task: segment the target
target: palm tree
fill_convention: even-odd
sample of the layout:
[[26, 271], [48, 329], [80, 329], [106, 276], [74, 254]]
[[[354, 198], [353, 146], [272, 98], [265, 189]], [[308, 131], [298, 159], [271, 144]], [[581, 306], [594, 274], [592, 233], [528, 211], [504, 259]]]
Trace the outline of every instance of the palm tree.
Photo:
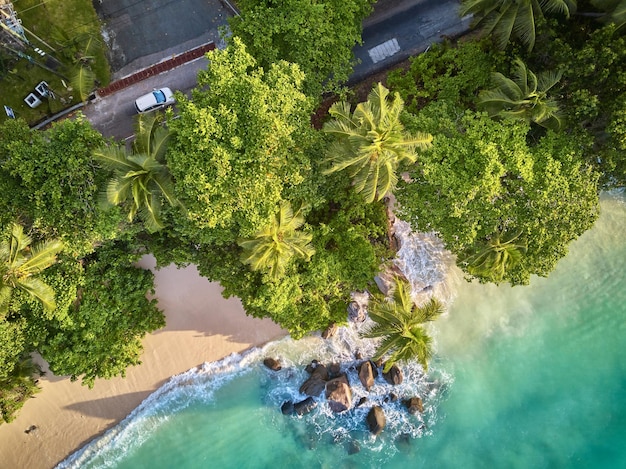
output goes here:
[[465, 261], [469, 273], [481, 279], [496, 283], [500, 283], [504, 279], [505, 273], [519, 263], [527, 249], [527, 242], [522, 239], [521, 232], [514, 233], [507, 238], [506, 234], [498, 231], [491, 239], [487, 241], [478, 249], [476, 253], [467, 257]]
[[160, 217], [161, 205], [161, 199], [165, 198], [172, 207], [180, 204], [175, 197], [172, 179], [169, 170], [164, 161], [167, 146], [171, 137], [171, 132], [162, 125], [161, 117], [156, 113], [139, 115], [136, 121], [136, 137], [130, 153], [123, 147], [119, 145], [106, 146], [97, 150], [94, 155], [104, 166], [113, 171], [113, 175], [108, 184], [106, 191], [106, 200], [113, 205], [119, 205], [128, 201], [130, 206], [127, 220], [131, 223], [138, 213], [145, 223], [148, 230], [153, 232], [162, 228], [163, 224]]
[[368, 100], [357, 105], [355, 111], [351, 114], [351, 105], [346, 102], [335, 103], [328, 111], [334, 119], [324, 124], [323, 130], [337, 138], [330, 149], [330, 159], [331, 167], [324, 172], [328, 174], [348, 168], [357, 192], [362, 192], [368, 203], [381, 199], [396, 187], [397, 179], [396, 172], [400, 163], [406, 161], [413, 163], [417, 159], [416, 150], [428, 148], [432, 141], [432, 136], [425, 133], [419, 133], [415, 135], [407, 135], [400, 120], [405, 105], [397, 92], [392, 100], [387, 99], [389, 91], [379, 82], [368, 95]]
[[607, 14], [601, 18], [602, 21], [608, 23], [614, 23], [616, 27], [615, 31], [619, 33], [626, 24], [626, 0], [596, 0], [591, 3]]
[[562, 72], [544, 72], [537, 75], [530, 71], [520, 59], [516, 59], [512, 66], [513, 76], [512, 80], [499, 73], [494, 73], [491, 78], [496, 88], [481, 91], [478, 100], [479, 106], [486, 110], [491, 117], [498, 116], [508, 118], [517, 118], [536, 123], [550, 129], [557, 130], [561, 127], [561, 119], [557, 102], [547, 96], [548, 91], [558, 83], [562, 76]]
[[0, 243], [0, 318], [4, 317], [8, 311], [13, 292], [17, 288], [37, 299], [48, 312], [56, 307], [53, 289], [36, 276], [38, 274], [56, 262], [56, 256], [63, 248], [62, 242], [58, 240], [47, 241], [31, 247], [32, 238], [25, 234], [21, 225], [13, 223], [9, 234]]
[[376, 298], [370, 306], [369, 316], [376, 324], [362, 336], [372, 338], [383, 338], [375, 353], [374, 359], [377, 360], [390, 353], [383, 370], [387, 373], [395, 362], [416, 359], [426, 371], [432, 355], [432, 340], [423, 327], [424, 323], [432, 321], [443, 313], [443, 305], [433, 297], [425, 306], [417, 307], [412, 300], [410, 294], [410, 285], [405, 281], [397, 278], [392, 301], [382, 298]]
[[250, 265], [252, 270], [269, 270], [270, 277], [275, 280], [283, 276], [288, 262], [295, 256], [309, 260], [316, 250], [310, 245], [313, 235], [297, 231], [304, 223], [304, 219], [299, 210], [295, 215], [289, 202], [282, 201], [278, 212], [272, 220], [271, 224], [257, 233], [253, 238], [240, 240], [238, 244], [244, 249], [241, 259], [244, 264]]
[[493, 35], [499, 48], [504, 49], [513, 36], [520, 40], [527, 48], [529, 52], [533, 49], [536, 37], [536, 24], [544, 18], [544, 13], [553, 12], [563, 14], [568, 18], [576, 9], [576, 0], [463, 0], [460, 12], [461, 17], [470, 14], [474, 15], [474, 26], [481, 25], [484, 33]]

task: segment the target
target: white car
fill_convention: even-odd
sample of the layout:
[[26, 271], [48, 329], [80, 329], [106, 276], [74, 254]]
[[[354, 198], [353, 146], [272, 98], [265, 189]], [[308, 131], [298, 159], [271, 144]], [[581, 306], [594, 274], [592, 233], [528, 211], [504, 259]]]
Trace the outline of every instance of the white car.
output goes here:
[[170, 88], [164, 87], [165, 88], [155, 89], [151, 92], [136, 99], [135, 102], [135, 107], [138, 113], [142, 113], [152, 111], [175, 103], [175, 99]]

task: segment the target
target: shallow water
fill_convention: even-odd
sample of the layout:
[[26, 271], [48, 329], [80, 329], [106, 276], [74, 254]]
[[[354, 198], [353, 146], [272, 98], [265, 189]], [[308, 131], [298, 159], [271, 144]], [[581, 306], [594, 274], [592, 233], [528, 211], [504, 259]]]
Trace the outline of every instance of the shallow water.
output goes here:
[[[456, 468], [626, 467], [626, 362], [622, 356], [626, 348], [626, 244], [625, 240], [626, 208], [623, 195], [603, 196], [602, 214], [596, 226], [573, 244], [569, 254], [548, 279], [534, 278], [530, 287], [497, 287], [458, 282], [458, 271], [449, 273], [450, 284], [456, 285], [456, 298], [447, 315], [439, 319], [432, 331], [437, 343], [437, 355], [425, 377], [418, 366], [404, 366], [405, 383], [392, 389], [379, 378], [365, 405], [339, 416], [332, 414], [323, 400], [312, 413], [301, 418], [281, 415], [280, 406], [286, 399], [299, 400], [298, 387], [307, 376], [302, 367], [316, 357], [324, 362], [341, 361], [353, 384], [354, 402], [366, 394], [353, 370], [355, 350], [371, 354], [372, 344], [358, 340], [358, 331], [345, 329], [331, 342], [312, 337], [296, 342], [287, 339], [178, 376], [152, 396], [125, 421], [63, 463], [59, 467], [176, 468], [326, 468], [395, 468], [418, 467]], [[376, 439], [365, 430], [364, 417], [374, 403], [384, 406], [388, 427]], [[424, 397], [425, 414], [411, 417], [399, 401], [413, 395]], [[265, 356], [280, 356], [284, 369], [275, 374], [259, 364]], [[401, 398], [396, 402], [384, 402], [392, 391]]]

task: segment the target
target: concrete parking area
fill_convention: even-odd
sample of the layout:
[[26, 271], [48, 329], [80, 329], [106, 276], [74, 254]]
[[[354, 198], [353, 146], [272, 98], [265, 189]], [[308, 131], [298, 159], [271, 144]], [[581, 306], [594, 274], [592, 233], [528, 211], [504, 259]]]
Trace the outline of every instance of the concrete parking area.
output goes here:
[[222, 42], [219, 35], [219, 28], [227, 26], [227, 17], [233, 13], [219, 0], [94, 0], [95, 7], [103, 23], [103, 36], [109, 47], [109, 59], [114, 80], [159, 62], [165, 58], [180, 53], [211, 41], [219, 46]]

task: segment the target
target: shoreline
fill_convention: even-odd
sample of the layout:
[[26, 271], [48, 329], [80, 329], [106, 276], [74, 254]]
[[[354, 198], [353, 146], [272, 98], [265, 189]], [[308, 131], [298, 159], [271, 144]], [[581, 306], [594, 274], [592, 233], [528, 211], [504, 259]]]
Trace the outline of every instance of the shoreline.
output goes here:
[[[235, 298], [223, 299], [220, 285], [201, 277], [194, 265], [179, 270], [174, 265], [155, 271], [155, 259], [148, 255], [140, 261], [139, 266], [152, 270], [155, 275], [155, 296], [166, 317], [166, 326], [145, 337], [142, 342], [144, 347], [140, 365], [128, 368], [125, 378], [119, 377], [108, 380], [98, 379], [91, 390], [77, 381], [72, 383], [68, 377], [58, 377], [48, 372], [38, 381], [41, 391], [25, 404], [14, 421], [0, 426], [0, 458], [4, 467], [47, 469], [54, 467], [73, 453], [123, 420], [149, 396], [172, 377], [208, 362], [217, 361], [233, 353], [239, 353], [285, 336], [287, 333], [269, 319], [258, 319], [246, 316], [241, 303]], [[25, 432], [34, 426], [34, 431]]]

